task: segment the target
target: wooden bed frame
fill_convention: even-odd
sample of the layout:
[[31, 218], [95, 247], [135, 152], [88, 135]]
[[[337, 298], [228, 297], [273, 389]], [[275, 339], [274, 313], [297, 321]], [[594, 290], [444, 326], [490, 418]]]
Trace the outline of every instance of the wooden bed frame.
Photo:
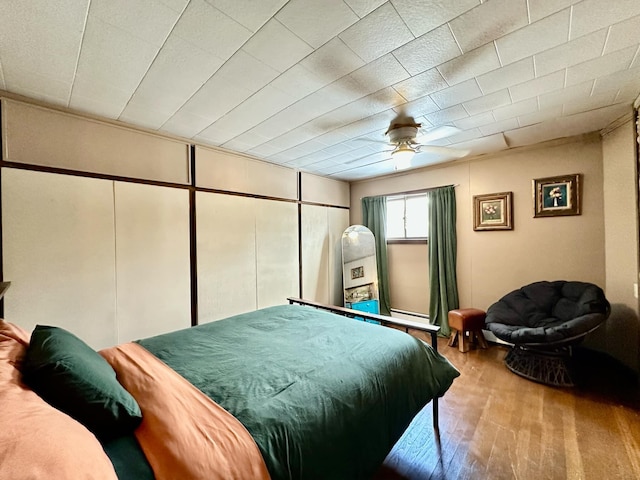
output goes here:
[[[433, 349], [437, 352], [437, 335], [440, 330], [440, 326], [396, 318], [388, 316], [359, 311], [339, 306], [329, 305], [293, 297], [287, 297], [289, 304], [297, 304], [316, 308], [329, 311], [344, 316], [351, 318], [357, 317], [378, 322], [384, 326], [403, 329], [408, 333], [410, 329], [426, 332], [430, 334]], [[432, 399], [433, 415], [433, 428], [437, 436], [439, 434], [438, 407], [438, 397]]]

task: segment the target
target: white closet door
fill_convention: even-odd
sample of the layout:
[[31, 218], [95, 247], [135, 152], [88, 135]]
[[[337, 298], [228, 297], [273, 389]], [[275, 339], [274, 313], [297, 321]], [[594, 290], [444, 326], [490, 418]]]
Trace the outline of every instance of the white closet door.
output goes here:
[[257, 309], [256, 296], [256, 261], [255, 206], [253, 199], [245, 197], [204, 192], [197, 192], [196, 197], [197, 255], [198, 283], [198, 319], [200, 324]]
[[328, 221], [326, 207], [311, 205], [302, 205], [302, 294], [304, 299], [324, 303], [330, 303], [329, 286], [329, 246]]
[[115, 181], [116, 259], [117, 290], [117, 322], [119, 343], [147, 337], [191, 326], [190, 279], [189, 202], [188, 190]]
[[260, 308], [287, 303], [286, 298], [292, 296], [297, 297], [299, 293], [299, 272], [297, 204], [279, 201], [255, 199], [256, 225], [257, 287], [257, 307]]
[[344, 302], [343, 281], [342, 250], [341, 238], [343, 233], [349, 226], [349, 210], [337, 208], [327, 207], [329, 244], [329, 303], [333, 305], [343, 306]]
[[4, 278], [13, 283], [5, 298], [5, 318], [29, 330], [38, 324], [59, 326], [71, 331], [96, 349], [117, 343], [115, 316], [115, 267], [113, 181], [2, 168], [2, 217]]

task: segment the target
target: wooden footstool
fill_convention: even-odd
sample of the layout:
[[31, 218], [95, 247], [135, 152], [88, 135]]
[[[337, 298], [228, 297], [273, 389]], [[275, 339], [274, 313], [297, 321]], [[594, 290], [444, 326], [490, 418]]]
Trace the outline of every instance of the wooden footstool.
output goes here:
[[448, 313], [448, 319], [449, 325], [452, 331], [448, 345], [455, 346], [457, 342], [459, 349], [462, 353], [469, 351], [470, 343], [474, 343], [483, 348], [487, 348], [488, 345], [482, 331], [485, 324], [486, 313], [483, 310], [472, 308], [450, 310]]

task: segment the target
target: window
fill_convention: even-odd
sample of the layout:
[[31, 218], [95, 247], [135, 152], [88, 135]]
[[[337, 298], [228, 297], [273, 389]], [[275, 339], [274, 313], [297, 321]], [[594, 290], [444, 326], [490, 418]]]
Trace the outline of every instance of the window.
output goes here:
[[428, 202], [426, 193], [418, 194], [391, 196], [387, 197], [387, 238], [390, 242], [397, 241], [410, 240], [425, 241], [428, 236]]

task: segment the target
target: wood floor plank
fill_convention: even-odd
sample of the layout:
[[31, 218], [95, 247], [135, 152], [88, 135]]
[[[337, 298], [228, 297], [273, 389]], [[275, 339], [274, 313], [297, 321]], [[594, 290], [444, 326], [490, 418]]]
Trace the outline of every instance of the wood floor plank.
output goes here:
[[389, 455], [374, 480], [439, 480], [486, 479], [549, 480], [568, 479], [585, 480], [618, 479], [623, 480], [640, 478], [640, 390], [636, 377], [605, 358], [589, 353], [579, 360], [588, 372], [576, 388], [559, 388], [542, 385], [515, 375], [506, 368], [503, 361], [508, 348], [491, 344], [489, 349], [476, 349], [462, 354], [457, 348], [447, 346], [447, 339], [440, 339], [438, 348], [462, 374], [440, 401], [440, 431], [439, 444], [431, 426], [431, 406], [426, 407], [416, 418]]
[[640, 413], [636, 412], [631, 412], [620, 406], [614, 407], [614, 416], [615, 422], [620, 432], [620, 437], [629, 461], [628, 468], [632, 474], [632, 478], [640, 478]]

